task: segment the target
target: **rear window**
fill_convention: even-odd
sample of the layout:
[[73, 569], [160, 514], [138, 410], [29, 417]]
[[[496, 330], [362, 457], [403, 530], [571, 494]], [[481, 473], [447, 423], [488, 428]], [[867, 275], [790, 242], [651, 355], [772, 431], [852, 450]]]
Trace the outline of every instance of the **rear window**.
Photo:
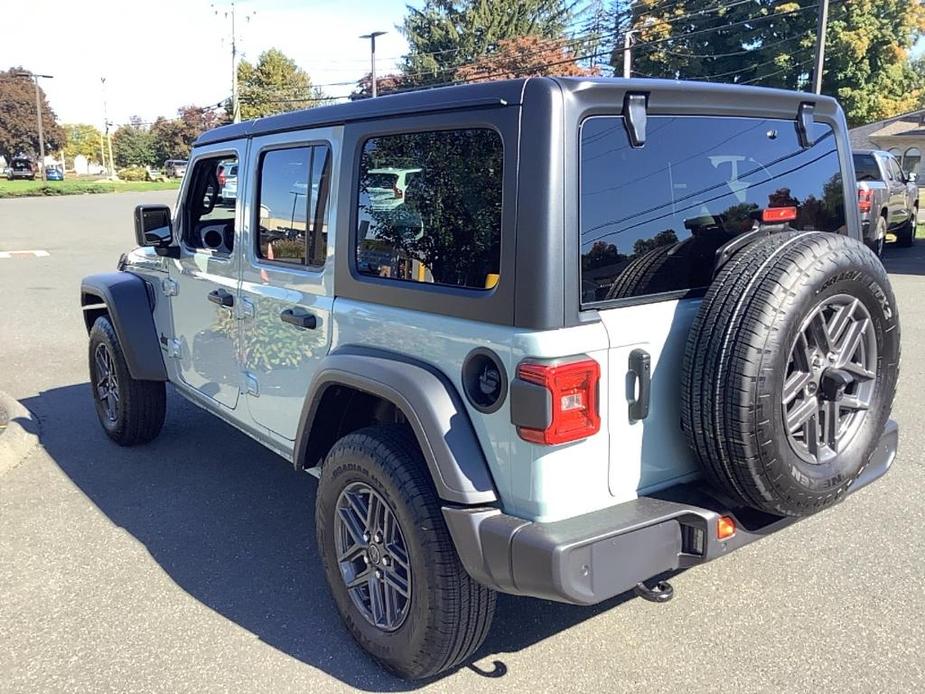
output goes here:
[[[433, 132], [416, 132], [376, 137], [365, 142], [360, 163], [355, 261], [358, 273], [396, 280], [490, 290], [499, 282], [502, 199], [503, 148], [500, 136], [493, 130], [474, 128]], [[403, 187], [382, 169], [406, 172]]]
[[875, 157], [870, 154], [854, 154], [853, 159], [856, 176], [856, 181], [876, 181], [881, 180], [881, 175]]
[[717, 249], [738, 235], [755, 228], [762, 210], [771, 207], [796, 207], [797, 219], [790, 224], [794, 228], [841, 232], [845, 225], [844, 192], [834, 134], [829, 125], [814, 123], [814, 145], [803, 149], [793, 121], [733, 117], [649, 116], [647, 125], [648, 139], [643, 148], [632, 148], [621, 117], [607, 116], [588, 118], [581, 127], [581, 168], [580, 187], [582, 304], [663, 294], [668, 298], [707, 286], [712, 277]]
[[397, 174], [392, 174], [369, 172], [367, 180], [367, 187], [370, 189], [388, 189], [392, 188], [397, 184], [398, 178]]

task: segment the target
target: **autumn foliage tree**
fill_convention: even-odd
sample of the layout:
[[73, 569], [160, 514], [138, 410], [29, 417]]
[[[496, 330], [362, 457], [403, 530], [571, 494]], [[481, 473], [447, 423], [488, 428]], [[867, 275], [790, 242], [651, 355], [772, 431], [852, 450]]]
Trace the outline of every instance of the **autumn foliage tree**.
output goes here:
[[523, 36], [500, 41], [496, 49], [481, 57], [472, 63], [461, 67], [454, 73], [457, 81], [474, 82], [537, 76], [567, 76], [576, 77], [595, 76], [601, 74], [596, 67], [584, 67], [578, 64], [577, 58], [570, 49], [563, 45], [562, 40], [550, 39], [537, 36]]
[[[803, 90], [811, 87], [818, 5], [787, 0], [755, 0], [751, 2], [717, 3], [713, 0], [676, 0], [668, 4], [661, 0], [618, 0], [614, 6], [612, 26], [620, 35], [632, 28], [636, 45], [631, 56], [634, 76], [706, 80]], [[919, 0], [855, 0], [830, 3], [822, 92], [839, 99], [851, 125], [869, 122], [908, 111], [922, 105], [925, 89], [909, 59], [910, 49], [925, 29], [925, 5]], [[617, 72], [623, 68], [623, 52], [619, 46], [614, 50], [612, 63]]]
[[[12, 157], [21, 154], [37, 158], [40, 151], [36, 115], [35, 87], [31, 78], [16, 76], [25, 68], [15, 67], [5, 71], [0, 71], [0, 154], [8, 160]], [[43, 123], [43, 130], [46, 153], [57, 151], [65, 142], [66, 136], [48, 102], [40, 82], [39, 93]]]

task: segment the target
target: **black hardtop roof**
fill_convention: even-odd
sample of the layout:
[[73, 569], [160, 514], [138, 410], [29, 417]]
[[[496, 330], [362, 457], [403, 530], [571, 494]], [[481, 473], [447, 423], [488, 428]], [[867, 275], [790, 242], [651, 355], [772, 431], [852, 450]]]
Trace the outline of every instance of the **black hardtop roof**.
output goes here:
[[219, 127], [203, 133], [195, 142], [194, 147], [243, 138], [315, 127], [342, 125], [350, 122], [397, 116], [471, 108], [497, 107], [522, 104], [528, 82], [532, 90], [578, 94], [590, 91], [622, 92], [627, 91], [652, 92], [669, 92], [702, 105], [708, 104], [710, 96], [724, 95], [727, 101], [731, 93], [737, 99], [746, 99], [750, 96], [763, 103], [773, 102], [791, 104], [796, 108], [800, 102], [828, 102], [830, 111], [837, 108], [834, 99], [816, 94], [742, 85], [656, 79], [590, 78], [557, 78], [535, 77], [418, 90], [291, 112]]

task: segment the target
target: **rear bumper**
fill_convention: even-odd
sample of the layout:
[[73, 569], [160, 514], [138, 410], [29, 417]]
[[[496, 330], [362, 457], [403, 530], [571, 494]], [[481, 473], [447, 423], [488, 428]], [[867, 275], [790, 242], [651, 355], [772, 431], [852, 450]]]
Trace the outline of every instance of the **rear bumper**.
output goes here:
[[[592, 605], [624, 592], [658, 574], [705, 563], [797, 522], [798, 518], [773, 516], [750, 509], [736, 508], [699, 484], [681, 485], [610, 508], [553, 523], [532, 522], [504, 514], [496, 508], [443, 508], [444, 515], [462, 562], [474, 580], [500, 591], [576, 604]], [[890, 420], [866, 470], [849, 489], [850, 494], [885, 475], [895, 458], [898, 439], [898, 425]], [[736, 533], [726, 541], [717, 540], [716, 524], [721, 515], [730, 515], [736, 520]]]

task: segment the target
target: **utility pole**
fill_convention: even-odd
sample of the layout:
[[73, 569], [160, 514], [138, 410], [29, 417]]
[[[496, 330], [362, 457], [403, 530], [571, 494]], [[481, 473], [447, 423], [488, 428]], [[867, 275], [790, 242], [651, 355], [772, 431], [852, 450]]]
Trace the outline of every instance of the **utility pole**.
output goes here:
[[106, 95], [105, 85], [106, 81], [106, 77], [101, 77], [101, 81], [103, 96], [104, 124], [105, 134], [108, 145], [108, 162], [109, 178], [112, 180], [117, 180], [117, 175], [115, 171], [111, 136], [110, 129], [111, 124], [108, 119]]
[[47, 180], [46, 176], [44, 160], [45, 154], [40, 92], [39, 84], [38, 82], [39, 78], [52, 79], [51, 75], [38, 74], [26, 71], [18, 71], [13, 73], [14, 76], [31, 78], [34, 83], [36, 105], [37, 125], [40, 154], [40, 160], [39, 164], [43, 181]]
[[362, 39], [369, 39], [371, 48], [371, 79], [372, 97], [376, 98], [378, 94], [376, 72], [375, 47], [376, 37], [386, 34], [388, 32], [380, 31], [375, 31], [368, 34], [359, 36]]
[[[231, 41], [232, 63], [232, 119], [235, 124], [241, 122], [237, 62], [238, 53], [237, 49], [238, 37], [236, 31], [236, 2], [232, 0], [230, 4], [230, 9], [224, 11], [224, 17], [231, 20]], [[245, 15], [245, 19], [248, 23], [251, 17], [256, 14], [253, 10]], [[216, 16], [220, 13], [215, 5], [211, 5]]]
[[627, 79], [631, 78], [631, 54], [633, 39], [633, 30], [627, 30], [624, 36], [623, 55], [623, 77]]
[[829, 0], [820, 0], [817, 27], [817, 37], [815, 51], [815, 62], [813, 76], [813, 80], [814, 84], [813, 89], [814, 93], [821, 94], [822, 88], [823, 70], [825, 54], [825, 46], [827, 27]]

